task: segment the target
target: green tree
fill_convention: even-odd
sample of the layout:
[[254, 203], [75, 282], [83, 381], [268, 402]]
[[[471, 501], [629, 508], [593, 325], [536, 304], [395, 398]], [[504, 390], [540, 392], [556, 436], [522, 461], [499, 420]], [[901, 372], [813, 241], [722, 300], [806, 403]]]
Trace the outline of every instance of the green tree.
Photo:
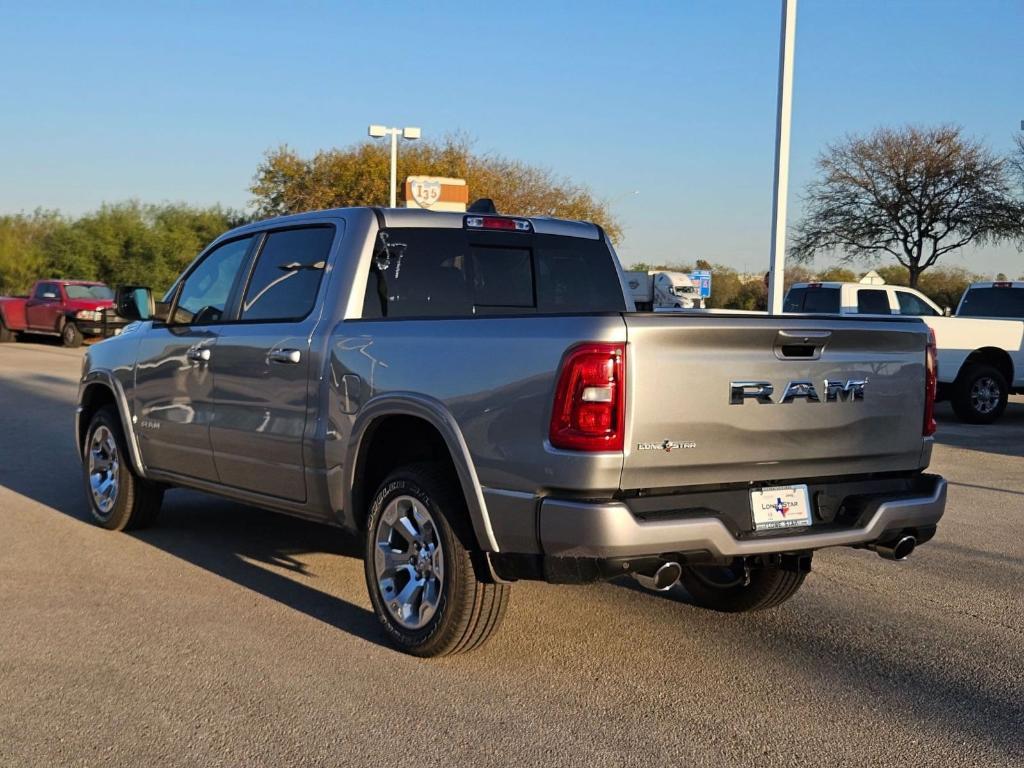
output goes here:
[[19, 214], [0, 216], [0, 294], [19, 294], [27, 291], [34, 281], [47, 275], [49, 267], [48, 245], [58, 232], [67, 227], [67, 222], [57, 212], [38, 210], [32, 214]]
[[[598, 199], [587, 187], [557, 176], [550, 171], [496, 155], [483, 155], [473, 152], [471, 142], [463, 136], [453, 135], [436, 142], [424, 141], [403, 144], [398, 160], [398, 178], [403, 179], [409, 175], [436, 175], [466, 179], [472, 198], [488, 197], [493, 199], [499, 211], [524, 215], [548, 215], [596, 222], [602, 226], [615, 243], [622, 238], [622, 229], [605, 202]], [[251, 188], [254, 206], [261, 217], [336, 207], [389, 204], [390, 150], [386, 143], [366, 141], [340, 149], [321, 150], [307, 160], [285, 145], [267, 152], [255, 175]]]
[[821, 282], [856, 282], [859, 278], [855, 272], [847, 268], [835, 266], [833, 266], [817, 273], [816, 279]]
[[805, 215], [793, 233], [791, 255], [798, 260], [808, 260], [821, 252], [838, 252], [843, 260], [874, 259], [887, 253], [908, 270], [910, 286], [916, 286], [921, 275], [945, 255], [969, 245], [1019, 238], [1021, 234], [1021, 204], [1014, 198], [1009, 161], [994, 154], [981, 143], [963, 136], [959, 128], [945, 126], [936, 128], [879, 129], [866, 136], [852, 136], [826, 150], [817, 160], [820, 177], [807, 186]]

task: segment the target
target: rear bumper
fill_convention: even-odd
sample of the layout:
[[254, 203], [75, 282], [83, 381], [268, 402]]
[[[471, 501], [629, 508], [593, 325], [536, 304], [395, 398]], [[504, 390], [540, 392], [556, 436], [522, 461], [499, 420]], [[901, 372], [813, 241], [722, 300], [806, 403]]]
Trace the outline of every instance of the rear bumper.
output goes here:
[[607, 558], [653, 556], [670, 553], [698, 553], [718, 558], [728, 558], [804, 551], [836, 546], [857, 546], [885, 540], [909, 529], [926, 529], [936, 525], [944, 513], [947, 489], [946, 480], [937, 476], [927, 476], [927, 488], [914, 495], [900, 495], [882, 501], [855, 526], [839, 528], [825, 525], [826, 530], [807, 528], [798, 533], [772, 534], [737, 539], [720, 519], [713, 517], [694, 517], [670, 520], [644, 520], [635, 516], [626, 504], [619, 502], [590, 503], [545, 499], [540, 506], [538, 531], [541, 546], [545, 555], [564, 558]]

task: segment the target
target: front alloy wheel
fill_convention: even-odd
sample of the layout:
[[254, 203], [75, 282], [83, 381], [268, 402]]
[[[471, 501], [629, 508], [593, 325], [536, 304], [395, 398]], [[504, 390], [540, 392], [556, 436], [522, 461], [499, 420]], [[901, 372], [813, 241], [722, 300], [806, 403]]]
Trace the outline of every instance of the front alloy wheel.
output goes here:
[[118, 496], [120, 463], [117, 446], [113, 433], [107, 426], [101, 424], [93, 431], [88, 449], [87, 469], [89, 486], [91, 490], [93, 503], [98, 517], [108, 518], [116, 503]]
[[82, 345], [84, 338], [78, 326], [73, 322], [68, 321], [63, 327], [61, 336], [63, 345], [70, 348], [76, 348]]
[[163, 487], [139, 477], [134, 470], [127, 451], [126, 440], [117, 409], [111, 404], [99, 409], [91, 418], [82, 448], [83, 477], [91, 514], [95, 522], [104, 528], [119, 530], [145, 527], [155, 520], [163, 498]]

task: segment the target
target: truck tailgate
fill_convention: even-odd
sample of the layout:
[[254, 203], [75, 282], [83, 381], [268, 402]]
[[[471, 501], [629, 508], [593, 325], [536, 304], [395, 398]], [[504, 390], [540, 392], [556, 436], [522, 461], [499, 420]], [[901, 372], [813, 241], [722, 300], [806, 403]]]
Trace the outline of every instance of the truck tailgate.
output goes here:
[[[625, 315], [628, 336], [627, 367], [626, 441], [621, 488], [627, 490], [753, 481], [757, 482], [914, 469], [922, 465], [926, 327], [920, 320], [759, 316], [639, 314]], [[774, 393], [758, 398], [755, 382], [770, 383]], [[848, 383], [864, 380], [863, 397], [857, 399]], [[732, 383], [748, 383], [738, 404]], [[834, 385], [831, 398], [826, 391], [826, 380]]]

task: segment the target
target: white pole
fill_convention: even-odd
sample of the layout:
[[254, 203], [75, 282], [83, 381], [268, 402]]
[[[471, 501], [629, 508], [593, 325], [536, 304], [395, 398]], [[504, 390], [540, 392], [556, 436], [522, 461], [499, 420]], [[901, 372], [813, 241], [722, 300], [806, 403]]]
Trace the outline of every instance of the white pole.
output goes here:
[[790, 136], [792, 101], [792, 88], [797, 0], [782, 0], [776, 142], [775, 149], [772, 236], [768, 293], [768, 309], [771, 314], [782, 314], [784, 275]]
[[390, 170], [390, 207], [393, 208], [397, 207], [397, 193], [396, 186], [397, 164], [397, 151], [398, 129], [391, 129], [391, 147]]

